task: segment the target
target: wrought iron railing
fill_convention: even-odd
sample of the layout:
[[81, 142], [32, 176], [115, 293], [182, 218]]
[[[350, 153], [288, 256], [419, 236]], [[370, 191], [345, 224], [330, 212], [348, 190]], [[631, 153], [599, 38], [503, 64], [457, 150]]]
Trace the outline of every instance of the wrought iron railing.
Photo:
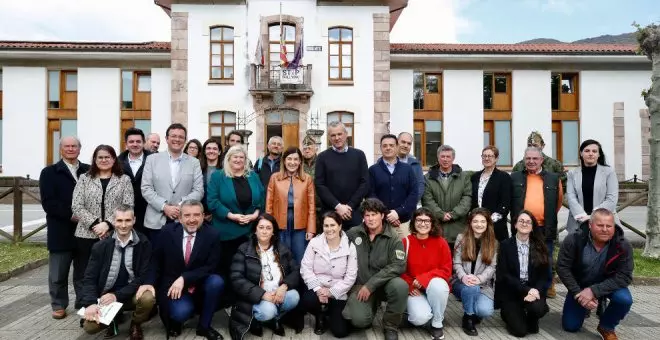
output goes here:
[[255, 91], [272, 91], [311, 92], [312, 88], [311, 83], [312, 65], [304, 65], [294, 68], [288, 68], [277, 66], [265, 66], [252, 64], [250, 76], [250, 90]]

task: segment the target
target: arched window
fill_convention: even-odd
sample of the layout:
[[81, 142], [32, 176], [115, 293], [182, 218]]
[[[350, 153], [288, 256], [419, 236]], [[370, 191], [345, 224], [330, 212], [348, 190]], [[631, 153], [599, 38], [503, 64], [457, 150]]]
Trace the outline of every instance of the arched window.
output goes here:
[[234, 112], [224, 111], [209, 112], [209, 136], [221, 140], [222, 145], [226, 145], [225, 139], [228, 134], [236, 128], [236, 115]]
[[[347, 132], [347, 145], [353, 147], [354, 145], [354, 114], [350, 112], [338, 111], [334, 112], [328, 113], [327, 118], [328, 126], [332, 121], [337, 121], [341, 122], [345, 125]], [[328, 147], [330, 147], [331, 143], [329, 139], [329, 134], [325, 133], [328, 135]]]
[[234, 77], [234, 30], [232, 27], [224, 26], [215, 26], [210, 28], [210, 79], [215, 80], [232, 80]]
[[329, 69], [328, 74], [329, 80], [353, 80], [353, 52], [353, 29], [346, 27], [333, 27], [328, 30]]

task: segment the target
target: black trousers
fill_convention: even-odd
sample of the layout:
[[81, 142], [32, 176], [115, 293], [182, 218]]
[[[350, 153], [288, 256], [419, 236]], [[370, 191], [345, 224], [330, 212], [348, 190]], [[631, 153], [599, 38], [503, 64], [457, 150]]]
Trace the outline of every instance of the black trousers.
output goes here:
[[240, 245], [249, 240], [249, 236], [246, 235], [232, 240], [221, 241], [220, 244], [221, 248], [220, 251], [221, 255], [216, 272], [221, 276], [226, 284], [221, 299], [220, 306], [223, 307], [234, 305], [235, 299], [231, 283], [230, 272], [230, 268], [232, 260]]
[[540, 299], [530, 303], [522, 300], [516, 301], [501, 301], [501, 316], [506, 325], [508, 332], [512, 335], [518, 337], [524, 337], [529, 333], [529, 329], [537, 328], [538, 326], [539, 319], [549, 312], [549, 307], [547, 306], [545, 296]]
[[94, 244], [100, 240], [98, 239], [89, 239], [76, 237], [76, 252], [74, 258], [74, 266], [73, 277], [74, 289], [76, 294], [75, 309], [77, 310], [83, 307], [81, 302], [84, 276], [89, 259], [91, 255], [91, 251]]
[[[49, 292], [51, 299], [51, 305], [53, 310], [66, 309], [69, 303], [68, 286], [68, 280], [71, 264], [74, 260], [75, 256], [75, 251], [63, 251], [59, 252], [49, 252], [49, 274], [48, 276]], [[78, 268], [74, 266], [74, 273]]]
[[[329, 318], [329, 328], [334, 337], [341, 338], [348, 336], [350, 329], [350, 325], [348, 321], [342, 317], [342, 312], [346, 304], [346, 300], [329, 299], [327, 306], [328, 308], [326, 314]], [[301, 305], [303, 310], [313, 315], [317, 318], [321, 315], [321, 304], [316, 293], [312, 290], [307, 290], [302, 294]]]

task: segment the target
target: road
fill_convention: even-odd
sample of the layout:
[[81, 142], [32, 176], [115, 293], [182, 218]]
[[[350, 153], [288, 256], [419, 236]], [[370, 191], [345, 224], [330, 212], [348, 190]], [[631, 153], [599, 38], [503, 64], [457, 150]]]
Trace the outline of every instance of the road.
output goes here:
[[[35, 204], [24, 205], [23, 216], [23, 229], [25, 234], [37, 228], [45, 222], [45, 214], [40, 205]], [[646, 207], [633, 206], [625, 209], [619, 213], [620, 218], [640, 230], [645, 231], [647, 218], [646, 211]], [[0, 229], [11, 234], [13, 231], [13, 205], [0, 205]], [[644, 239], [640, 236], [629, 230], [624, 228], [626, 236], [634, 245], [640, 246], [644, 244]], [[34, 242], [45, 242], [46, 236], [45, 229], [29, 239]], [[559, 214], [559, 219], [561, 225], [565, 225], [568, 215], [568, 210], [563, 207]], [[559, 235], [561, 240], [566, 235], [565, 231]]]

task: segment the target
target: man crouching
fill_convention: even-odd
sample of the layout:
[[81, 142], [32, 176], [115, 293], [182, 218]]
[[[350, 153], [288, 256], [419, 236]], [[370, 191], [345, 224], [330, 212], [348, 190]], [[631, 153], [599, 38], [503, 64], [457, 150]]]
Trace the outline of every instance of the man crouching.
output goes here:
[[111, 237], [106, 238], [98, 242], [93, 246], [88, 265], [84, 277], [82, 303], [86, 307], [83, 328], [89, 334], [95, 334], [107, 327], [106, 338], [117, 336], [118, 330], [115, 320], [108, 326], [99, 323], [100, 305], [107, 305], [114, 302], [119, 302], [123, 304], [122, 309], [117, 315], [126, 310], [134, 310], [128, 338], [134, 340], [144, 339], [141, 327], [142, 323], [148, 320], [150, 312], [155, 303], [155, 296], [154, 291], [140, 287], [148, 272], [152, 249], [150, 242], [144, 235], [133, 230], [135, 219], [134, 211], [130, 206], [122, 205], [115, 210], [115, 218], [113, 222], [115, 230]]

